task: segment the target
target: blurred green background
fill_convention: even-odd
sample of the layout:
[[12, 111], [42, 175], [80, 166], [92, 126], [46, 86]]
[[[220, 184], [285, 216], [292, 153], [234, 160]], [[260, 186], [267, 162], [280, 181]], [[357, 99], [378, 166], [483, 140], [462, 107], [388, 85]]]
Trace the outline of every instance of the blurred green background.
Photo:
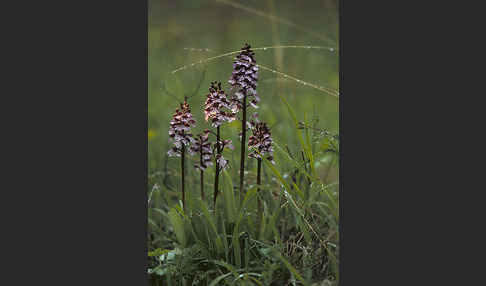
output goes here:
[[[338, 48], [339, 2], [334, 0], [312, 1], [278, 0], [228, 1], [224, 0], [176, 1], [149, 0], [149, 63], [149, 102], [148, 106], [149, 148], [149, 185], [162, 179], [162, 173], [178, 172], [178, 160], [167, 159], [166, 154], [169, 147], [167, 135], [170, 117], [184, 96], [191, 96], [188, 101], [197, 122], [195, 133], [210, 126], [204, 120], [202, 107], [211, 81], [222, 81], [225, 90], [230, 90], [227, 81], [232, 71], [232, 58], [226, 57], [185, 69], [174, 74], [170, 72], [180, 67], [230, 51], [238, 50], [247, 42], [253, 47], [281, 45], [308, 45]], [[283, 145], [288, 144], [291, 150], [297, 150], [298, 142], [289, 113], [277, 94], [284, 96], [295, 110], [299, 120], [320, 118], [314, 125], [338, 134], [339, 126], [339, 103], [337, 99], [323, 92], [277, 76], [273, 73], [260, 69], [258, 90], [261, 100], [258, 111], [260, 118], [272, 126], [272, 138]], [[255, 59], [258, 63], [316, 85], [339, 89], [338, 52], [319, 49], [268, 49], [256, 51]], [[239, 121], [222, 126], [222, 137], [233, 139], [235, 150], [234, 158], [228, 155], [234, 164], [233, 172], [237, 172], [239, 148], [237, 137], [240, 127]], [[166, 184], [177, 186], [177, 181], [170, 178], [164, 178]], [[249, 160], [248, 168], [252, 168], [253, 160]], [[193, 168], [188, 168], [189, 175], [194, 172]], [[249, 114], [253, 113], [255, 109], [250, 109]]]

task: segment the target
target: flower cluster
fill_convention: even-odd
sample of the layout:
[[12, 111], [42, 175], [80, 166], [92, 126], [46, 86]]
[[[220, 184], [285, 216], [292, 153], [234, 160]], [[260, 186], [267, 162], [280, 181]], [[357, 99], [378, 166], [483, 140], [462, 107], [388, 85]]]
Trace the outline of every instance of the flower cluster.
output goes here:
[[183, 145], [188, 147], [191, 142], [195, 142], [193, 136], [190, 131], [191, 126], [194, 126], [196, 122], [193, 118], [188, 104], [185, 102], [180, 104], [180, 108], [181, 109], [177, 108], [170, 123], [169, 134], [169, 141], [173, 141], [174, 145], [168, 152], [168, 155], [172, 157], [173, 156], [180, 157], [182, 152]]
[[204, 171], [208, 166], [213, 164], [211, 158], [213, 153], [211, 149], [211, 143], [208, 138], [209, 136], [210, 131], [206, 129], [202, 134], [197, 135], [194, 144], [190, 147], [190, 151], [194, 153], [199, 153], [200, 155], [200, 165], [198, 164], [194, 165], [195, 168]]
[[238, 89], [235, 95], [232, 99], [232, 112], [238, 112], [242, 107], [241, 99], [247, 96], [252, 97], [249, 104], [255, 108], [258, 108], [257, 104], [260, 100], [256, 90], [258, 75], [258, 67], [254, 58], [253, 59], [254, 53], [251, 49], [251, 45], [245, 44], [241, 52], [237, 56], [233, 64], [233, 69], [232, 74], [228, 82], [232, 85], [232, 87]]
[[[209, 89], [209, 93], [206, 100], [204, 112], [206, 121], [210, 120], [212, 126], [217, 127], [221, 125], [225, 121], [230, 122], [236, 119], [236, 114], [231, 110], [233, 105], [228, 99], [226, 93], [222, 90], [221, 86], [221, 82], [211, 82], [211, 85]], [[223, 111], [223, 108], [229, 109], [227, 111]]]
[[[227, 162], [229, 162], [221, 155], [223, 154], [216, 154], [216, 160], [218, 163], [221, 169], [223, 169], [227, 166]], [[234, 147], [231, 140], [223, 140], [219, 142], [220, 149], [221, 151], [225, 148], [234, 149]], [[215, 148], [217, 148], [217, 144], [215, 142]]]
[[[273, 157], [273, 151], [271, 135], [270, 130], [264, 122], [259, 122], [256, 115], [254, 115], [255, 119], [248, 122], [248, 125], [253, 134], [249, 137], [248, 144], [250, 150], [248, 156], [249, 157], [262, 159], [261, 155], [262, 156], [267, 155], [267, 159], [274, 164]], [[255, 151], [258, 150], [258, 152]]]

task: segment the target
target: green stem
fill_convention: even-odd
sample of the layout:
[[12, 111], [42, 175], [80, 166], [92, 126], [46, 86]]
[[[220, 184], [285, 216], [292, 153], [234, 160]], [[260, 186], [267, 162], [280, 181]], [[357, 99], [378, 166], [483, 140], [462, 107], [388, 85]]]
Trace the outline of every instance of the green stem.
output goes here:
[[[217, 197], [219, 190], [219, 163], [217, 159], [216, 160], [215, 164], [216, 168], [215, 173], [214, 193], [214, 209], [216, 209], [216, 203]], [[220, 138], [220, 126], [218, 126], [217, 129], [217, 137], [216, 146], [218, 156], [220, 153], [221, 155], [220, 144], [219, 146]]]
[[258, 187], [257, 189], [258, 207], [258, 216], [261, 223], [261, 221], [263, 214], [263, 209], [261, 200], [260, 195], [260, 190], [259, 186], [261, 185], [261, 171], [262, 159], [260, 158], [258, 158], [257, 173], [257, 183]]
[[244, 93], [242, 109], [243, 114], [242, 117], [243, 117], [242, 122], [242, 130], [241, 147], [240, 168], [240, 201], [241, 201], [243, 193], [244, 177], [245, 154], [246, 144], [246, 97], [246, 91], [243, 91]]
[[204, 171], [202, 169], [203, 160], [202, 149], [202, 144], [201, 142], [200, 159], [200, 183], [201, 197], [202, 201], [205, 201], [204, 190]]
[[185, 199], [185, 183], [184, 185], [185, 179], [185, 164], [184, 166], [185, 160], [185, 146], [186, 145], [182, 144], [181, 159], [181, 173], [182, 171], [181, 180], [182, 196], [182, 200], [184, 212], [185, 212], [186, 208]]

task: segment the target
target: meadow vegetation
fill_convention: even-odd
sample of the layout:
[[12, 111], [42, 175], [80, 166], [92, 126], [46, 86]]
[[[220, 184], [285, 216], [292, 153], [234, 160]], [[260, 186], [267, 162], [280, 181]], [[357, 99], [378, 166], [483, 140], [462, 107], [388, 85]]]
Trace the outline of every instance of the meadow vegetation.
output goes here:
[[[148, 273], [151, 285], [339, 285], [339, 115], [337, 24], [337, 1], [314, 1], [301, 7], [303, 13], [314, 20], [292, 17], [290, 12], [296, 8], [294, 1], [244, 1], [183, 1], [172, 3], [149, 1], [149, 106], [148, 242]], [[221, 15], [216, 21], [214, 15]]]

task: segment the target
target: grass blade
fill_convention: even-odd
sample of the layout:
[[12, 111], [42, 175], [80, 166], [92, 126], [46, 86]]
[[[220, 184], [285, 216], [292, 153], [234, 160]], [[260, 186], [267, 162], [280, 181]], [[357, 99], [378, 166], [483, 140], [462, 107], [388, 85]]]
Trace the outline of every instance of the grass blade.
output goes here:
[[220, 281], [233, 274], [233, 273], [230, 272], [219, 276], [210, 282], [209, 286], [213, 286], [217, 285]]
[[236, 205], [234, 191], [233, 185], [231, 177], [227, 171], [223, 170], [225, 184], [227, 189], [223, 191], [223, 193], [224, 203], [229, 223], [234, 222], [235, 222], [236, 218]]
[[186, 247], [187, 243], [187, 239], [184, 227], [184, 223], [183, 219], [182, 219], [174, 208], [172, 208], [169, 212], [169, 219], [173, 227], [178, 241], [181, 245], [182, 247]]
[[300, 274], [282, 255], [276, 251], [275, 250], [274, 254], [285, 266], [294, 276], [306, 286], [309, 286], [309, 284]]

